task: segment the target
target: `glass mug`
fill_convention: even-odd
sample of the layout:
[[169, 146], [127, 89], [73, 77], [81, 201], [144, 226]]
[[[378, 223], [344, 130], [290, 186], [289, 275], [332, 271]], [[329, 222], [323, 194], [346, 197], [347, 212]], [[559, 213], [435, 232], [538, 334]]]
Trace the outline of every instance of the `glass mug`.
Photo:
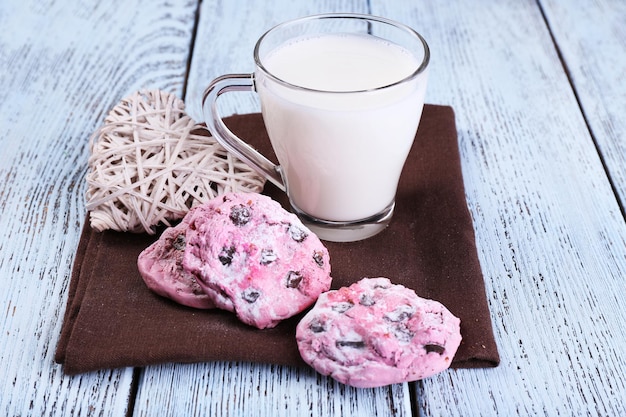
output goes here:
[[[286, 193], [294, 211], [308, 227], [322, 239], [332, 241], [357, 241], [374, 235], [385, 229], [392, 217], [399, 178], [416, 133], [423, 109], [430, 50], [422, 36], [407, 26], [384, 18], [357, 14], [325, 14], [305, 17], [283, 23], [267, 31], [257, 42], [254, 50], [255, 72], [251, 74], [231, 74], [218, 77], [205, 90], [202, 105], [207, 127], [218, 142]], [[274, 164], [234, 134], [227, 128], [217, 112], [217, 97], [228, 91], [255, 91], [259, 95], [264, 122], [279, 165]]]

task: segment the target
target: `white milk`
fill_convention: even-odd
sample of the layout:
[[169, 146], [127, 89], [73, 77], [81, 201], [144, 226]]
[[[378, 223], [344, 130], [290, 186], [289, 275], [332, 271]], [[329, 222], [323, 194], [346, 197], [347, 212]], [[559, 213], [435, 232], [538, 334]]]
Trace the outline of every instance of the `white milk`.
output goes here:
[[278, 78], [291, 84], [325, 92], [296, 89], [277, 83], [258, 69], [256, 75], [256, 87], [261, 99], [262, 110], [267, 129], [280, 164], [292, 204], [309, 215], [323, 220], [336, 221], [352, 221], [366, 218], [382, 211], [394, 200], [399, 176], [415, 135], [423, 105], [426, 82], [426, 73], [395, 86], [372, 91], [366, 91], [390, 85], [410, 76], [420, 64], [417, 58], [401, 47], [368, 35], [343, 35], [333, 34], [307, 38], [297, 38], [271, 52], [261, 60], [266, 70]]

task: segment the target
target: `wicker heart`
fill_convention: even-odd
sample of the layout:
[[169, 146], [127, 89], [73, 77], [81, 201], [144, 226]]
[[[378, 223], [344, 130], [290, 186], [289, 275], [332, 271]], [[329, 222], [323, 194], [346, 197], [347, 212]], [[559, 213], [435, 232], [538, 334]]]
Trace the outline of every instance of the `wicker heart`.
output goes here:
[[185, 113], [183, 101], [173, 95], [157, 90], [137, 92], [124, 99], [110, 111], [103, 126], [91, 137], [90, 145], [89, 169], [87, 175], [87, 209], [90, 213], [90, 224], [95, 230], [102, 231], [106, 229], [154, 234], [158, 224], [170, 225], [172, 221], [180, 219], [193, 207], [224, 193], [237, 191], [261, 192], [265, 181], [250, 168], [225, 150]]

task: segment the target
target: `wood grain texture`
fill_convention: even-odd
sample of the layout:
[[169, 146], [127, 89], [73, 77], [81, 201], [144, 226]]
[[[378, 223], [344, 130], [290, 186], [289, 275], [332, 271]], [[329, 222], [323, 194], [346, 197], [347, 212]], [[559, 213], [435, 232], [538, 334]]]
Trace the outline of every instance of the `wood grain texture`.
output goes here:
[[578, 1], [575, 7], [564, 1], [541, 0], [540, 2], [555, 41], [564, 61], [584, 114], [603, 158], [621, 202], [622, 208], [626, 206], [626, 109], [626, 64], [624, 60], [626, 53], [626, 2], [618, 0], [596, 0]]
[[202, 364], [180, 365], [170, 364], [148, 368], [141, 377], [134, 416], [154, 416], [163, 407], [167, 408], [172, 416], [270, 416], [274, 417], [315, 416], [411, 416], [408, 384], [399, 384], [378, 389], [356, 389], [340, 384], [329, 378], [318, 375], [312, 370], [260, 364], [219, 362], [208, 365]]
[[108, 110], [124, 96], [137, 89], [158, 87], [181, 94], [194, 21], [196, 2], [110, 1], [104, 2], [87, 0], [79, 3], [59, 1], [0, 1], [0, 126], [0, 301], [1, 305], [0, 368], [0, 414], [8, 416], [81, 415], [125, 415], [132, 383], [132, 370], [117, 370], [67, 377], [53, 360], [64, 311], [72, 263], [84, 216], [84, 176], [87, 165], [87, 140]]
[[[623, 323], [626, 317], [623, 276], [626, 272], [626, 227], [608, 180], [538, 5], [533, 1], [471, 2], [379, 2], [373, 2], [372, 12], [401, 20], [422, 31], [432, 46], [431, 78], [427, 101], [450, 104], [455, 107], [467, 199], [474, 220], [477, 242], [502, 362], [497, 369], [452, 371], [420, 382], [417, 395], [422, 414], [435, 416], [542, 415], [611, 416], [625, 414], [626, 390]], [[585, 7], [582, 1], [567, 3], [567, 8]], [[602, 21], [587, 22], [586, 27], [602, 26]], [[568, 67], [581, 66], [574, 56]]]

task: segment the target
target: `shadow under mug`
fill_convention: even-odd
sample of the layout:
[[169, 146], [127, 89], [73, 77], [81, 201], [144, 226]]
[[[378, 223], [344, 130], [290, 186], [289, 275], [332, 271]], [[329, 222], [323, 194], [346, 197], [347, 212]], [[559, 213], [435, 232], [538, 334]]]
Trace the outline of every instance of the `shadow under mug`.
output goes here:
[[[399, 178], [416, 133], [423, 109], [430, 52], [427, 43], [417, 32], [405, 25], [380, 17], [356, 14], [325, 14], [305, 17], [280, 24], [262, 35], [254, 49], [255, 72], [251, 74], [230, 74], [216, 78], [205, 91], [202, 104], [207, 128], [219, 143], [286, 193], [294, 211], [307, 226], [324, 241], [355, 241], [370, 237], [385, 229], [392, 217]], [[229, 91], [255, 91], [259, 95], [264, 122], [279, 164], [275, 165], [228, 129], [217, 112], [217, 97]]]

